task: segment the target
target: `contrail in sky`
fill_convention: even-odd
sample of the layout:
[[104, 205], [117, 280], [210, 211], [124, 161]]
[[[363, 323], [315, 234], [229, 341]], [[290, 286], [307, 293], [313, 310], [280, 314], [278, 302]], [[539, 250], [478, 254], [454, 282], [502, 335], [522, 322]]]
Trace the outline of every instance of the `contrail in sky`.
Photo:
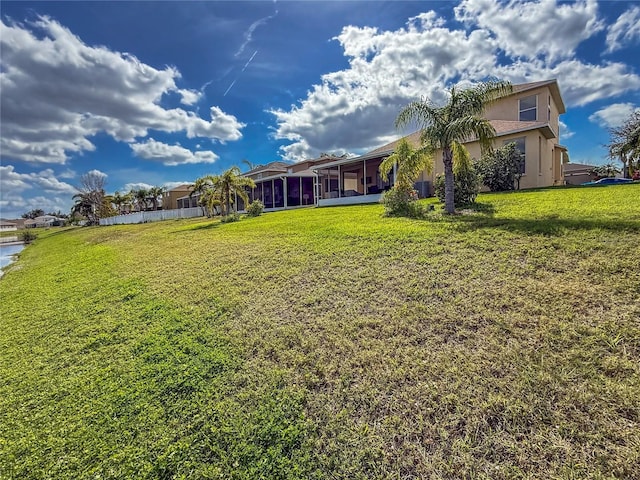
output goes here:
[[238, 75], [229, 86], [223, 95], [223, 97], [227, 95], [227, 94], [235, 84], [237, 80], [238, 80], [240, 76], [246, 69], [258, 53], [258, 50], [256, 50], [245, 64], [244, 66]]

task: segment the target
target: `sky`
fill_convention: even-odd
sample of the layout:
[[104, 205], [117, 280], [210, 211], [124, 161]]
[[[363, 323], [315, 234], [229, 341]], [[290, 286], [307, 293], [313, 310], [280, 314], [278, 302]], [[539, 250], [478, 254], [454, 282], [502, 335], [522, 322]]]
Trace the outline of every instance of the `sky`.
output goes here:
[[561, 117], [560, 143], [568, 147], [572, 163], [606, 164], [607, 129], [621, 124], [640, 104], [640, 1], [536, 1], [462, 0], [456, 1], [189, 2], [0, 2], [0, 217], [13, 219], [32, 209], [68, 212], [82, 174], [93, 171], [105, 176], [108, 193], [152, 186], [172, 187], [236, 165], [247, 171], [245, 160], [256, 165], [278, 160], [297, 161], [327, 153], [359, 155], [400, 137], [393, 124], [398, 111], [410, 101], [428, 98], [438, 103], [446, 102], [446, 89], [494, 78], [519, 83], [557, 78], [568, 112]]

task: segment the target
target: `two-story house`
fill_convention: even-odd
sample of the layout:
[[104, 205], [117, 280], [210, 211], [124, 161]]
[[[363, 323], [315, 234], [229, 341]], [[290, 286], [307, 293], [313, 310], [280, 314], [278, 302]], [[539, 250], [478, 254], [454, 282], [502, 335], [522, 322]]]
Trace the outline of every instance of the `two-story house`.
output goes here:
[[[485, 115], [495, 129], [494, 147], [498, 148], [514, 141], [522, 157], [522, 176], [519, 188], [532, 188], [564, 184], [563, 165], [567, 149], [559, 143], [559, 115], [565, 113], [565, 106], [556, 80], [544, 81], [514, 85], [511, 94], [496, 101], [487, 108]], [[378, 148], [359, 157], [337, 160], [312, 169], [319, 176], [316, 190], [318, 206], [374, 202], [379, 201], [382, 192], [391, 186], [391, 182], [383, 182], [377, 169], [383, 159], [394, 152], [400, 139]], [[423, 172], [415, 185], [421, 197], [431, 195], [436, 175], [443, 173], [442, 152], [436, 151], [433, 173]], [[470, 140], [464, 144], [472, 157], [479, 158], [482, 153], [478, 141]], [[420, 136], [418, 132], [405, 137], [415, 148], [420, 145]]]

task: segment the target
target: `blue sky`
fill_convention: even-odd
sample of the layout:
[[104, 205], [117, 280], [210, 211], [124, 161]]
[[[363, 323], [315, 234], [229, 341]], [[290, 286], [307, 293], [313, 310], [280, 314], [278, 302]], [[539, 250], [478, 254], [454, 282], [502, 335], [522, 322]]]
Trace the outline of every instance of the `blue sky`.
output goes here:
[[33, 208], [68, 211], [81, 174], [95, 170], [106, 175], [108, 192], [153, 185], [171, 186], [248, 161], [261, 164], [276, 160], [297, 161], [323, 152], [359, 154], [397, 138], [393, 122], [402, 105], [422, 97], [444, 102], [447, 87], [496, 77], [517, 83], [557, 78], [567, 107], [560, 142], [568, 147], [573, 162], [606, 163], [607, 128], [621, 123], [640, 103], [640, 2], [462, 0], [450, 2], [1, 2], [1, 33], [0, 216], [11, 219]]

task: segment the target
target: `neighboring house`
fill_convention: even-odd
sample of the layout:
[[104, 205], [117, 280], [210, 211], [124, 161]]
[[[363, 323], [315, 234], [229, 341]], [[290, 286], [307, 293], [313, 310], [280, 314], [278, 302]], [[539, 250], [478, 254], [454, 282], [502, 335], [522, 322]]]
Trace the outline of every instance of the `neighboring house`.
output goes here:
[[0, 220], [0, 231], [13, 231], [17, 230], [17, 226], [15, 223], [9, 222], [2, 220]]
[[[566, 112], [556, 79], [545, 81], [514, 85], [512, 94], [497, 101], [487, 109], [485, 117], [490, 120], [496, 132], [494, 147], [500, 147], [514, 141], [521, 152], [523, 176], [520, 181], [520, 188], [544, 187], [564, 184], [564, 172], [563, 165], [566, 160], [567, 149], [559, 143], [559, 115]], [[314, 169], [318, 176], [317, 193], [317, 205], [322, 206], [379, 201], [381, 191], [389, 188], [390, 184], [381, 181], [378, 168], [383, 159], [394, 152], [400, 139], [358, 157], [339, 160]], [[440, 149], [435, 155], [435, 165], [432, 173], [423, 172], [416, 185], [420, 196], [431, 195], [436, 175], [443, 173], [442, 153]], [[464, 144], [472, 157], [479, 158], [481, 154], [480, 143], [472, 139]], [[405, 137], [414, 148], [420, 145], [420, 136], [418, 132]]]
[[33, 219], [27, 219], [24, 224], [25, 228], [39, 228], [57, 226], [61, 226], [65, 225], [66, 221], [65, 219], [49, 215], [45, 215], [43, 216], [36, 217]]
[[564, 177], [566, 184], [573, 185], [580, 185], [583, 183], [591, 181], [596, 179], [596, 175], [592, 173], [594, 166], [592, 165], [572, 163], [566, 163], [564, 166]]
[[[162, 200], [162, 205], [164, 210], [183, 208], [187, 208], [191, 205], [185, 205], [184, 199], [189, 197], [189, 195], [192, 191], [192, 186], [188, 184], [182, 184], [168, 191], [163, 195]], [[197, 206], [197, 203], [193, 205], [193, 206]]]
[[[243, 174], [243, 176], [253, 179], [256, 184], [255, 188], [246, 190], [250, 202], [257, 200], [262, 202], [266, 210], [273, 210], [312, 206], [317, 205], [317, 176], [314, 171], [315, 167], [335, 161], [340, 157], [328, 156], [323, 156], [318, 158], [306, 160], [294, 164], [278, 161], [259, 166]], [[237, 198], [238, 211], [242, 211], [245, 207], [241, 198]]]

